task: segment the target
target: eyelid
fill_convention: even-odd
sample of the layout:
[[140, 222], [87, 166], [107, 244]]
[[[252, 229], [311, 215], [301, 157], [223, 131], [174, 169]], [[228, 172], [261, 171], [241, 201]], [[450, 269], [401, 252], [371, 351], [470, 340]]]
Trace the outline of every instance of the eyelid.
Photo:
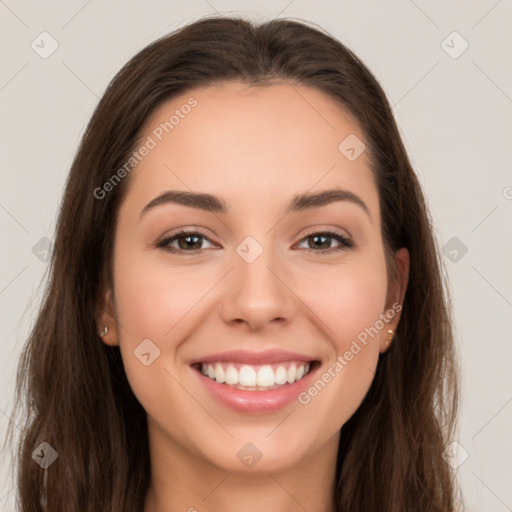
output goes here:
[[162, 236], [156, 243], [156, 247], [161, 248], [169, 252], [173, 252], [188, 253], [192, 254], [204, 251], [206, 249], [202, 249], [190, 251], [186, 251], [172, 248], [168, 249], [168, 244], [176, 239], [181, 236], [194, 235], [198, 235], [207, 240], [213, 244], [217, 244], [211, 238], [211, 236], [204, 233], [201, 228], [199, 228], [192, 226], [186, 226], [170, 232]]
[[164, 241], [182, 234], [197, 234], [202, 236], [213, 242], [214, 236], [210, 230], [193, 225], [188, 225], [173, 229], [167, 232], [159, 238], [159, 242]]
[[315, 225], [307, 227], [302, 231], [306, 233], [301, 237], [303, 238], [314, 234], [321, 233], [330, 233], [342, 236], [348, 239], [353, 240], [353, 238], [351, 234], [348, 230], [341, 228], [323, 224], [315, 224]]

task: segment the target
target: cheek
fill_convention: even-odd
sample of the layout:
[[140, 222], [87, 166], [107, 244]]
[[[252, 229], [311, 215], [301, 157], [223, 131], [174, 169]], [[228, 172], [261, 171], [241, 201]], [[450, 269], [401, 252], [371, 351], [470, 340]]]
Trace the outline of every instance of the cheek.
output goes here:
[[212, 276], [196, 269], [188, 271], [186, 267], [172, 266], [167, 266], [160, 261], [155, 261], [140, 255], [130, 255], [118, 259], [115, 263], [115, 273], [114, 277], [119, 320], [129, 333], [131, 338], [148, 338], [161, 339], [173, 329], [201, 299], [211, 286], [214, 281]]
[[364, 338], [365, 329], [375, 325], [384, 311], [387, 286], [385, 265], [377, 258], [372, 258], [368, 261], [359, 261], [353, 264], [343, 264], [333, 267], [327, 272], [316, 272], [313, 279], [310, 273], [297, 280], [298, 290], [297, 294], [318, 319], [316, 325], [323, 326], [324, 332], [332, 342], [338, 354], [347, 351], [352, 341], [361, 334], [360, 338]]
[[120, 256], [114, 258], [114, 283], [119, 341], [125, 371], [133, 391], [148, 412], [159, 405], [164, 388], [166, 397], [173, 401], [183, 399], [180, 395], [173, 376], [177, 377], [175, 361], [177, 348], [182, 339], [186, 339], [190, 324], [198, 310], [197, 306], [201, 298], [211, 286], [212, 277], [195, 271], [188, 272], [182, 268], [167, 266], [158, 261], [144, 256], [142, 252], [137, 253], [124, 250], [122, 241], [117, 252]]
[[[188, 335], [183, 329], [194, 315], [194, 307], [211, 285], [207, 287], [208, 277], [194, 271], [184, 273], [183, 268], [165, 266], [139, 253], [124, 251], [121, 242], [118, 252], [121, 256], [114, 259], [114, 283], [120, 347], [125, 371], [132, 390], [139, 401], [150, 416], [160, 418], [162, 424], [170, 425], [174, 421], [172, 409], [162, 408], [162, 401], [173, 404], [187, 403], [187, 394], [177, 382], [181, 380], [174, 363], [177, 347], [182, 338]], [[193, 414], [186, 407], [181, 414]], [[192, 416], [186, 421], [195, 421]]]
[[324, 333], [329, 339], [331, 347], [328, 358], [312, 386], [299, 398], [299, 402], [315, 413], [321, 423], [327, 426], [334, 432], [342, 426], [358, 408], [372, 383], [379, 356], [379, 338], [385, 334], [384, 324], [381, 319], [384, 311], [387, 285], [385, 264], [376, 258], [363, 265], [340, 266], [327, 275], [318, 274], [307, 289], [305, 286], [299, 294], [306, 304], [318, 316], [317, 325], [322, 327]]

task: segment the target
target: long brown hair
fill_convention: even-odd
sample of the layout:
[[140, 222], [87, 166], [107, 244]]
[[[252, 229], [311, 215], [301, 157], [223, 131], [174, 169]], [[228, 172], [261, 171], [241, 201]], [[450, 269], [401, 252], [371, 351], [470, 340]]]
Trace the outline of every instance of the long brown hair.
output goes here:
[[17, 493], [22, 512], [43, 511], [40, 499], [46, 472], [32, 459], [33, 450], [45, 441], [58, 452], [58, 459], [47, 470], [47, 511], [141, 512], [149, 485], [150, 469], [146, 414], [127, 381], [118, 347], [106, 346], [97, 333], [97, 314], [100, 298], [111, 277], [112, 250], [118, 211], [130, 177], [125, 178], [100, 200], [94, 194], [128, 159], [150, 114], [162, 103], [194, 87], [235, 80], [250, 85], [263, 85], [275, 80], [314, 87], [328, 95], [351, 113], [361, 126], [379, 193], [383, 237], [389, 276], [396, 276], [392, 255], [401, 246], [410, 252], [410, 274], [401, 317], [392, 347], [380, 357], [373, 383], [359, 408], [341, 430], [334, 494], [337, 510], [364, 512], [456, 511], [456, 482], [441, 454], [454, 433], [458, 402], [458, 381], [447, 280], [426, 202], [403, 144], [388, 101], [373, 75], [348, 48], [312, 23], [287, 18], [258, 24], [238, 18], [208, 17], [195, 22], [155, 42], [135, 55], [111, 82], [93, 114], [71, 168], [59, 214], [53, 252], [43, 302], [19, 362], [15, 410], [21, 418], [15, 422], [24, 426], [17, 448]]

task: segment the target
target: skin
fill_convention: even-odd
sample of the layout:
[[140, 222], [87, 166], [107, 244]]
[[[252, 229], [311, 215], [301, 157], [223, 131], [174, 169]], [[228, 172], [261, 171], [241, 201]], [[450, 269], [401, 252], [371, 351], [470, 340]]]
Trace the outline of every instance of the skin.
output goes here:
[[[97, 328], [110, 327], [103, 342], [120, 347], [130, 386], [147, 413], [152, 469], [152, 478], [144, 512], [163, 511], [333, 511], [332, 492], [340, 428], [358, 408], [370, 386], [380, 354], [386, 351], [387, 329], [397, 330], [399, 313], [305, 406], [295, 401], [277, 412], [254, 414], [236, 412], [212, 399], [187, 361], [221, 351], [283, 349], [310, 355], [321, 362], [320, 375], [348, 350], [357, 335], [398, 302], [402, 305], [408, 279], [409, 255], [405, 247], [395, 253], [400, 279], [389, 287], [382, 242], [378, 193], [365, 151], [352, 163], [337, 148], [350, 133], [365, 141], [357, 122], [331, 99], [316, 89], [279, 82], [265, 87], [249, 87], [239, 82], [192, 90], [163, 104], [154, 112], [143, 131], [141, 141], [193, 96], [199, 104], [144, 158], [130, 176], [130, 186], [119, 213], [115, 242], [113, 287], [105, 291], [105, 305]], [[212, 213], [173, 203], [155, 207], [139, 218], [142, 208], [154, 198], [166, 190], [205, 192], [222, 197], [231, 209], [228, 214]], [[293, 195], [339, 187], [357, 194], [369, 208], [370, 217], [358, 205], [345, 201], [285, 215], [284, 211]], [[180, 228], [202, 232], [196, 246], [203, 251], [170, 253], [155, 245]], [[318, 246], [309, 236], [332, 228], [353, 240], [357, 247], [333, 252], [341, 243], [330, 237]], [[264, 250], [253, 263], [247, 263], [235, 250], [248, 235], [254, 238]], [[160, 356], [146, 367], [133, 353], [143, 339], [149, 339], [160, 349]], [[250, 440], [263, 455], [251, 469], [244, 466], [235, 454]], [[179, 249], [179, 239], [170, 244]]]

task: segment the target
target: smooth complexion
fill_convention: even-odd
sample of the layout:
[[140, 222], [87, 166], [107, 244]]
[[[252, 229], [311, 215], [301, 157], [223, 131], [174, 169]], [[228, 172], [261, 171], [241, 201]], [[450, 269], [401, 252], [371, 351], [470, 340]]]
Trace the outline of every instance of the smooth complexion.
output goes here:
[[[152, 476], [144, 511], [323, 511], [331, 510], [339, 429], [358, 408], [372, 381], [379, 356], [386, 350], [387, 328], [395, 330], [400, 318], [399, 312], [307, 406], [295, 400], [274, 412], [240, 412], [224, 405], [208, 392], [190, 361], [219, 352], [241, 349], [254, 352], [278, 349], [304, 354], [320, 362], [315, 379], [349, 348], [355, 337], [405, 296], [410, 258], [405, 247], [396, 253], [401, 282], [389, 287], [385, 263], [378, 194], [366, 152], [351, 163], [337, 148], [350, 133], [365, 141], [357, 122], [328, 97], [316, 89], [280, 82], [256, 88], [236, 82], [190, 91], [163, 104], [148, 121], [141, 135], [141, 141], [193, 95], [198, 105], [137, 165], [119, 212], [115, 240], [113, 289], [106, 290], [104, 313], [98, 324], [110, 327], [103, 341], [111, 345], [119, 344], [130, 385], [148, 415]], [[155, 198], [169, 190], [214, 194], [227, 204], [228, 213], [210, 212], [170, 202], [140, 212]], [[356, 203], [345, 200], [286, 214], [286, 209], [295, 195], [337, 188], [350, 191], [363, 201], [369, 212]], [[147, 367], [133, 353], [145, 338], [159, 348], [161, 354]], [[248, 235], [264, 250], [254, 262], [248, 264], [236, 251]], [[250, 441], [263, 456], [252, 468], [244, 465], [236, 454]], [[348, 249], [336, 239], [311, 236], [333, 230], [354, 243]], [[181, 230], [192, 231], [194, 235], [167, 241], [175, 253], [157, 245]]]

